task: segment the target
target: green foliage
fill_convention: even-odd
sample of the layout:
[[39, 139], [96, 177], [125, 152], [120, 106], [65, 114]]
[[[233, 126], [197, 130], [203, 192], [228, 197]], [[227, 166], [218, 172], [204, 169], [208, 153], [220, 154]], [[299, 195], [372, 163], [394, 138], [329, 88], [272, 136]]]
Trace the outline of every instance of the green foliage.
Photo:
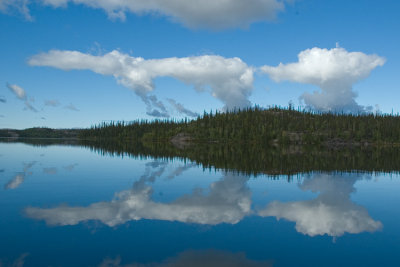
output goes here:
[[346, 147], [339, 149], [315, 146], [263, 147], [257, 144], [221, 144], [211, 143], [195, 144], [181, 149], [176, 147], [168, 142], [156, 142], [146, 143], [140, 142], [88, 141], [80, 140], [79, 144], [103, 155], [120, 156], [128, 156], [137, 158], [152, 158], [164, 160], [178, 158], [195, 162], [205, 169], [230, 171], [254, 175], [262, 174], [275, 175], [294, 175], [300, 173], [320, 171], [324, 172], [328, 171], [349, 172], [400, 172], [399, 160], [400, 156], [400, 149], [396, 147], [378, 147], [374, 146]]
[[274, 144], [280, 144], [284, 145], [293, 144], [311, 145], [328, 144], [332, 145], [339, 144], [362, 144], [366, 143], [383, 144], [400, 143], [400, 117], [391, 115], [361, 114], [349, 114], [320, 113], [277, 108], [264, 109], [257, 107], [240, 110], [235, 110], [223, 113], [217, 112], [204, 113], [201, 117], [191, 121], [158, 120], [152, 121], [142, 120], [129, 123], [121, 122], [104, 123], [82, 131], [78, 134], [80, 138], [88, 140], [99, 140], [110, 139], [123, 141], [132, 140], [148, 142], [163, 142], [168, 141], [179, 133], [184, 133], [191, 137], [192, 142], [237, 143], [256, 143], [262, 146]]
[[181, 149], [168, 142], [143, 142], [110, 140], [92, 141], [73, 139], [0, 139], [0, 142], [21, 142], [37, 146], [59, 145], [76, 146], [83, 146], [102, 155], [139, 158], [141, 159], [148, 158], [160, 160], [173, 160], [178, 158], [184, 161], [189, 161], [197, 163], [205, 170], [220, 170], [236, 172], [249, 175], [267, 174], [272, 176], [279, 175], [288, 175], [288, 180], [298, 173], [317, 172], [373, 172], [400, 173], [400, 147], [384, 146], [365, 146], [333, 148], [314, 145], [310, 146], [264, 147], [257, 144], [225, 144], [211, 143], [193, 144]]
[[42, 127], [38, 127], [34, 128], [30, 128], [22, 130], [5, 129], [1, 129], [0, 132], [0, 137], [7, 138], [77, 138], [78, 134], [80, 130], [78, 129], [54, 129]]

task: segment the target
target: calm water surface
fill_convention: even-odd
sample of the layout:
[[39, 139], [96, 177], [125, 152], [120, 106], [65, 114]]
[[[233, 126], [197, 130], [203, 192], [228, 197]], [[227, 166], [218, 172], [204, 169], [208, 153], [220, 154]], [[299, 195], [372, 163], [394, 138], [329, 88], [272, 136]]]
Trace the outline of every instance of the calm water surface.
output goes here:
[[0, 266], [400, 266], [400, 176], [395, 173], [314, 172], [292, 176], [244, 175], [234, 171], [214, 171], [187, 160], [163, 160], [146, 157], [105, 156], [77, 146], [34, 146], [18, 143], [0, 143]]

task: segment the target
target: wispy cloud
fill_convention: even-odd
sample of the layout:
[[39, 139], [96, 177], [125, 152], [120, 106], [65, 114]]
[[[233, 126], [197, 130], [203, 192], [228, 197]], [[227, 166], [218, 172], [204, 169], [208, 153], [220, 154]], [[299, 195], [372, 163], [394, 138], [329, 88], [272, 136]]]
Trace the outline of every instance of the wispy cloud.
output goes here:
[[27, 96], [25, 90], [21, 87], [15, 84], [11, 84], [7, 83], [6, 85], [10, 91], [14, 93], [17, 98], [21, 100], [27, 100]]
[[146, 114], [150, 116], [157, 117], [162, 117], [166, 118], [170, 117], [170, 116], [164, 104], [159, 100], [157, 98], [155, 95], [151, 95], [149, 96], [142, 96], [142, 99], [146, 105], [146, 110], [147, 108]]
[[25, 177], [25, 175], [26, 174], [23, 173], [15, 175], [15, 177], [7, 183], [5, 184], [4, 189], [8, 190], [9, 189], [15, 189], [19, 187], [24, 181]]
[[38, 112], [38, 110], [34, 107], [33, 107], [31, 103], [27, 100], [27, 101], [24, 102], [25, 106], [25, 109], [28, 110], [32, 111], [33, 112]]
[[21, 87], [15, 84], [11, 84], [7, 83], [6, 85], [9, 90], [20, 100], [24, 102], [25, 108], [27, 110], [33, 111], [34, 112], [38, 112], [38, 110], [31, 104], [35, 101], [33, 97], [28, 97], [25, 90]]
[[77, 163], [73, 163], [75, 164], [71, 164], [63, 167], [65, 170], [69, 171], [73, 171], [75, 168], [76, 167], [80, 164]]
[[146, 112], [146, 115], [153, 117], [162, 118], [167, 118], [171, 116], [168, 113], [159, 111], [160, 110], [153, 109], [151, 110]]
[[31, 1], [32, 0], [0, 0], [0, 12], [5, 13], [18, 13], [23, 15], [26, 20], [30, 21], [34, 20], [30, 13], [29, 7], [28, 6]]
[[168, 163], [167, 161], [152, 161], [154, 162], [149, 162], [145, 164], [146, 168], [145, 169], [145, 173], [141, 176], [139, 181], [135, 184], [140, 185], [139, 187], [141, 187], [145, 185], [145, 183], [149, 182], [154, 183], [157, 178], [161, 177], [164, 173]]
[[[166, 115], [166, 113], [157, 101], [153, 101], [149, 93], [154, 90], [154, 85], [153, 80], [159, 77], [172, 77], [194, 87], [198, 91], [210, 91], [211, 95], [221, 101], [225, 104], [225, 109], [231, 109], [237, 107], [245, 107], [250, 105], [249, 97], [253, 89], [253, 68], [250, 67], [239, 58], [226, 58], [214, 55], [210, 55], [176, 58], [152, 59], [148, 60], [138, 57], [132, 57], [115, 50], [102, 56], [96, 56], [75, 51], [65, 51], [53, 50], [46, 53], [39, 54], [34, 56], [28, 61], [31, 66], [48, 66], [64, 70], [90, 70], [98, 74], [114, 76], [119, 83], [133, 90], [149, 107], [158, 106], [158, 114]], [[151, 108], [147, 110], [150, 114], [155, 113]]]
[[4, 262], [0, 260], [0, 266], [18, 267], [23, 267], [25, 264], [26, 257], [27, 257], [31, 254], [27, 253], [22, 253], [18, 258], [11, 262], [5, 261]]
[[182, 166], [178, 167], [172, 172], [168, 175], [168, 179], [172, 179], [176, 177], [181, 175], [186, 171], [192, 168], [197, 166], [197, 164], [195, 163], [189, 163]]
[[58, 171], [57, 168], [53, 167], [49, 168], [43, 168], [43, 173], [50, 175], [54, 175], [57, 174]]
[[30, 163], [24, 163], [24, 166], [23, 171], [15, 175], [14, 178], [9, 181], [4, 187], [5, 190], [14, 189], [18, 188], [24, 181], [26, 177], [26, 176], [31, 175], [31, 172], [29, 170], [34, 166], [36, 162], [32, 162]]
[[63, 108], [73, 111], [78, 111], [76, 112], [80, 111], [78, 108], [71, 103]]
[[188, 109], [183, 106], [182, 104], [178, 103], [173, 99], [167, 99], [168, 101], [175, 109], [177, 111], [181, 114], [191, 117], [198, 117], [199, 115], [199, 114]]
[[317, 91], [312, 94], [304, 93], [301, 97], [305, 104], [311, 108], [325, 112], [329, 111], [340, 112], [351, 112], [355, 113], [367, 111], [371, 109], [362, 106], [356, 103], [355, 99], [357, 95], [352, 88], [355, 83], [368, 77], [371, 71], [377, 67], [384, 65], [385, 59], [376, 55], [368, 55], [361, 52], [349, 52], [343, 48], [337, 47], [329, 50], [316, 47], [300, 52], [298, 56], [298, 62], [286, 64], [280, 64], [276, 67], [268, 66], [264, 66], [260, 69], [274, 80], [278, 82], [286, 80], [294, 82], [316, 85], [321, 88], [320, 92]]
[[57, 100], [45, 100], [45, 103], [44, 101], [45, 106], [53, 107], [57, 107], [61, 105], [61, 103]]

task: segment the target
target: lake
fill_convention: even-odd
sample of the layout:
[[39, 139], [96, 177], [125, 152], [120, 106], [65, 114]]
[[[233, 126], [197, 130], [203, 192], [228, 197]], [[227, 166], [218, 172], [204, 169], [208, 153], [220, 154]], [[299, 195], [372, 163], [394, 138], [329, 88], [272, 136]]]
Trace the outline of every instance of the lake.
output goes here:
[[141, 149], [148, 152], [133, 153], [130, 149], [107, 149], [93, 145], [44, 143], [4, 142], [0, 144], [0, 180], [2, 188], [0, 195], [0, 266], [400, 266], [400, 208], [400, 164], [397, 151], [331, 151], [321, 154], [312, 151], [300, 153], [295, 149], [288, 149], [285, 153], [274, 151], [267, 155], [253, 150], [229, 156], [241, 149], [235, 149], [219, 154], [215, 150], [206, 158], [203, 154], [171, 150]]

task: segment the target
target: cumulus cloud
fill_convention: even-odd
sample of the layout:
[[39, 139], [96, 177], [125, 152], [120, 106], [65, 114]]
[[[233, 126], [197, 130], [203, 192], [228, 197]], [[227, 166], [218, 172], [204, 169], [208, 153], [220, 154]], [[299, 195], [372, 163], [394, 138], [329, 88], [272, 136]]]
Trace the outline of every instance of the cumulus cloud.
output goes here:
[[28, 98], [25, 90], [21, 87], [15, 84], [11, 84], [7, 83], [6, 85], [11, 92], [15, 94], [15, 95], [19, 100], [24, 101], [25, 109], [35, 112], [39, 112], [38, 111], [32, 104], [34, 102], [34, 98], [32, 97]]
[[357, 104], [355, 100], [357, 94], [353, 91], [352, 87], [355, 83], [368, 77], [371, 71], [377, 67], [384, 65], [385, 59], [376, 55], [368, 55], [361, 52], [349, 52], [343, 48], [337, 47], [329, 50], [315, 47], [315, 48], [305, 50], [299, 53], [298, 58], [298, 62], [286, 64], [280, 63], [277, 67], [267, 66], [261, 67], [261, 70], [269, 75], [274, 81], [278, 82], [286, 80], [300, 83], [311, 84], [320, 87], [321, 91], [315, 91], [313, 94], [305, 93], [300, 97], [308, 107], [325, 112], [351, 112], [355, 113], [368, 111], [368, 109]]
[[57, 107], [61, 105], [61, 104], [58, 100], [54, 100], [55, 99], [51, 100], [45, 100], [44, 104], [46, 105], [44, 106]]
[[181, 253], [175, 257], [169, 258], [161, 263], [154, 263], [144, 264], [134, 263], [121, 265], [121, 257], [114, 258], [116, 259], [108, 258], [103, 260], [99, 267], [169, 267], [173, 267], [186, 266], [199, 267], [203, 266], [214, 267], [262, 267], [272, 266], [272, 263], [267, 261], [255, 261], [248, 259], [244, 253], [234, 253], [226, 251], [212, 250], [189, 250]]
[[246, 177], [236, 176], [232, 174], [227, 174], [220, 180], [211, 184], [207, 195], [203, 189], [196, 189], [189, 195], [185, 195], [169, 203], [161, 203], [153, 201], [151, 198], [153, 190], [148, 184], [157, 174], [145, 175], [135, 183], [132, 189], [118, 193], [115, 199], [110, 202], [100, 202], [92, 204], [86, 207], [79, 207], [61, 206], [49, 209], [43, 208], [30, 207], [25, 209], [25, 214], [32, 219], [45, 220], [48, 225], [75, 225], [81, 222], [92, 220], [97, 220], [111, 227], [122, 224], [128, 221], [146, 219], [154, 220], [177, 221], [187, 223], [214, 225], [222, 223], [228, 223], [233, 224], [237, 223], [245, 216], [251, 213], [251, 193], [246, 184], [249, 179]]
[[28, 62], [31, 66], [47, 66], [65, 70], [90, 70], [98, 74], [114, 76], [120, 84], [133, 90], [146, 104], [151, 109], [146, 112], [151, 113], [154, 107], [158, 107], [157, 111], [161, 114], [165, 114], [163, 107], [148, 94], [154, 90], [153, 80], [158, 77], [171, 77], [193, 86], [198, 91], [210, 91], [211, 95], [221, 101], [225, 104], [225, 109], [231, 109], [237, 107], [245, 107], [250, 105], [248, 98], [252, 91], [253, 85], [253, 68], [250, 67], [239, 58], [226, 58], [214, 55], [210, 55], [176, 58], [152, 59], [148, 60], [138, 57], [132, 57], [115, 50], [109, 53], [100, 56], [96, 56], [75, 51], [65, 51], [53, 50], [46, 53], [39, 54], [32, 57]]
[[338, 237], [348, 233], [355, 234], [363, 232], [375, 232], [383, 227], [382, 223], [371, 218], [365, 208], [352, 202], [350, 196], [351, 193], [355, 191], [354, 184], [361, 177], [320, 174], [305, 180], [299, 187], [305, 191], [310, 190], [313, 192], [321, 192], [316, 199], [283, 203], [278, 201], [273, 201], [263, 210], [259, 212], [259, 216], [273, 216], [279, 219], [283, 218], [296, 223], [296, 230], [301, 233], [309, 236], [324, 235], [328, 235], [334, 237]]
[[146, 1], [140, 0], [115, 0], [111, 1], [103, 0], [42, 0], [42, 3], [55, 7], [66, 7], [68, 3], [81, 4], [93, 8], [102, 9], [107, 13], [110, 18], [125, 20], [126, 16], [128, 12], [140, 15], [145, 14], [160, 14], [191, 28], [203, 28], [220, 29], [236, 27], [247, 27], [253, 22], [273, 20], [278, 12], [283, 11], [285, 7], [284, 0], [253, 0], [249, 1], [237, 0], [225, 0], [221, 1], [205, 0], [200, 1], [192, 0], [150, 0]]
[[199, 114], [188, 109], [183, 106], [182, 104], [178, 103], [173, 99], [167, 99], [168, 101], [175, 109], [177, 111], [181, 114], [186, 115], [184, 116], [194, 117], [198, 117], [199, 115]]

